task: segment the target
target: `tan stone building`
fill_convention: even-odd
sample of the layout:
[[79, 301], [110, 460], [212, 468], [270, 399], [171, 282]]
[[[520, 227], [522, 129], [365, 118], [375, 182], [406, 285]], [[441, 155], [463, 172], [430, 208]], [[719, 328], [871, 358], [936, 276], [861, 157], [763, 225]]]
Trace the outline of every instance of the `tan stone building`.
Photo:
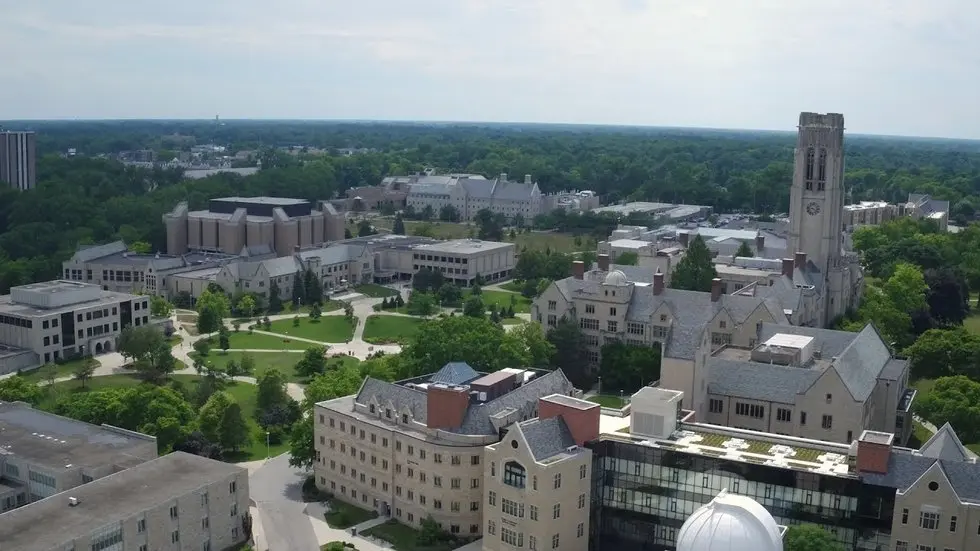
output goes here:
[[192, 249], [237, 254], [245, 247], [268, 246], [280, 256], [292, 255], [298, 248], [319, 245], [343, 239], [345, 219], [328, 203], [322, 202], [316, 208], [307, 200], [272, 197], [228, 197], [209, 200], [209, 210], [190, 211], [186, 202], [181, 203], [163, 217], [167, 232], [167, 253], [180, 256]]
[[21, 551], [54, 551], [97, 549], [219, 551], [244, 543], [248, 538], [249, 485], [246, 468], [182, 452], [174, 452], [0, 515], [0, 543], [6, 549]]
[[536, 417], [540, 398], [557, 394], [570, 395], [576, 392], [560, 370], [546, 373], [511, 369], [483, 376], [464, 363], [450, 363], [435, 374], [393, 384], [367, 377], [357, 394], [317, 403], [314, 412], [317, 457], [314, 466], [317, 487], [341, 500], [375, 511], [411, 526], [418, 526], [430, 514], [446, 531], [463, 536], [479, 536], [484, 529], [483, 516], [487, 497], [484, 488], [485, 446], [499, 442], [502, 431], [516, 423]]
[[584, 444], [599, 437], [600, 407], [597, 403], [557, 394], [540, 398], [537, 418], [513, 424], [500, 442], [486, 447], [484, 471], [486, 498], [484, 521], [483, 550], [500, 551], [526, 547], [531, 551], [554, 549], [586, 551], [588, 547], [592, 476], [592, 453]]
[[843, 225], [850, 231], [864, 225], [880, 225], [898, 216], [899, 212], [898, 206], [884, 201], [860, 201], [862, 202], [843, 206]]

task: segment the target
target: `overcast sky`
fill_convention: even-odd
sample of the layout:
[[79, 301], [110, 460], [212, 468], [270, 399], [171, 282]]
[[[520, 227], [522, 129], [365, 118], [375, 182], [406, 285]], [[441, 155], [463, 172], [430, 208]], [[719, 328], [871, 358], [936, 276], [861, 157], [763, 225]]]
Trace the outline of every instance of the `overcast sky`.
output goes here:
[[0, 119], [83, 118], [245, 118], [374, 119], [588, 123], [793, 130], [799, 111], [843, 112], [850, 132], [884, 134], [980, 138], [980, 0], [403, 0], [87, 0], [0, 0]]

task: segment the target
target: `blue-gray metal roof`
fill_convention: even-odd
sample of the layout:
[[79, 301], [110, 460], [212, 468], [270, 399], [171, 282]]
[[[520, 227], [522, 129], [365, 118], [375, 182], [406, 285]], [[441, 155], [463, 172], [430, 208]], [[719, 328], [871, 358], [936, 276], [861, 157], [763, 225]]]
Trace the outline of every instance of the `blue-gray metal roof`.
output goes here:
[[450, 362], [430, 377], [429, 382], [434, 383], [442, 383], [456, 385], [461, 385], [467, 383], [482, 376], [468, 364], [464, 362]]
[[519, 424], [521, 430], [533, 456], [536, 461], [542, 461], [563, 452], [568, 448], [577, 444], [564, 421], [560, 416], [546, 419], [535, 419]]
[[708, 393], [747, 399], [770, 401], [786, 404], [794, 404], [797, 395], [805, 392], [822, 374], [821, 370], [718, 358], [710, 358], [708, 365]]

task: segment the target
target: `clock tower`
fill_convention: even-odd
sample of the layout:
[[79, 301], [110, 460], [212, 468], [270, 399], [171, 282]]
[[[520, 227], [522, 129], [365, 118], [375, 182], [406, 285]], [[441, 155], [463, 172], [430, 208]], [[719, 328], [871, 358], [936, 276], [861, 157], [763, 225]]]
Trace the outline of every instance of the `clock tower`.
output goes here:
[[841, 114], [801, 113], [799, 123], [797, 144], [795, 150], [794, 174], [791, 192], [789, 245], [792, 253], [805, 252], [808, 260], [812, 261], [824, 277], [840, 263], [843, 253], [843, 227], [842, 222], [844, 194], [843, 184], [844, 164], [843, 140], [844, 120]]

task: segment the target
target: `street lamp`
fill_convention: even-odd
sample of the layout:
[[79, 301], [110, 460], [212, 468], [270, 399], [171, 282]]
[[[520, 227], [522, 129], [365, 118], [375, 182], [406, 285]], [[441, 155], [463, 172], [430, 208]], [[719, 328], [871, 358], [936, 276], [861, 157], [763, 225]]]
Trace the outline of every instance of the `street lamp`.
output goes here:
[[266, 435], [267, 453], [267, 460], [269, 459], [270, 453], [270, 435], [269, 431], [266, 431]]

